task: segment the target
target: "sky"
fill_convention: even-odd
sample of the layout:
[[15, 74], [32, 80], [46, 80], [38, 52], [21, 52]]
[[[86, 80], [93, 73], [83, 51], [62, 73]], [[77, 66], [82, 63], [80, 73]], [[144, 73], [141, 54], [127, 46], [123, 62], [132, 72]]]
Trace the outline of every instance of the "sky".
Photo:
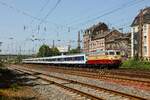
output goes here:
[[[103, 22], [107, 24], [111, 30], [112, 26], [117, 29], [122, 28], [124, 32], [130, 32], [130, 26], [135, 16], [139, 13], [140, 9], [150, 6], [150, 0], [0, 0], [0, 42], [2, 42], [0, 49], [2, 49], [2, 53], [9, 53], [13, 54], [24, 53], [24, 54], [37, 52], [39, 46], [43, 44], [43, 43], [47, 44], [51, 46], [54, 40], [56, 46], [66, 46], [70, 43], [73, 48], [77, 46], [77, 40], [78, 32], [86, 29], [99, 22]], [[81, 32], [81, 37], [83, 35]]]

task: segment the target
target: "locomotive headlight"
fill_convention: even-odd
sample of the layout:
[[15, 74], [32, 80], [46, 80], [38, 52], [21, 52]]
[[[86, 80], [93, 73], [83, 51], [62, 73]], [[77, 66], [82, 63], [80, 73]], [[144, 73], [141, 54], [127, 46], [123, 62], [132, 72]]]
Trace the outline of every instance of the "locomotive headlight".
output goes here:
[[114, 58], [117, 58], [117, 56], [114, 56]]
[[114, 57], [109, 57], [110, 60], [114, 59], [112, 58]]

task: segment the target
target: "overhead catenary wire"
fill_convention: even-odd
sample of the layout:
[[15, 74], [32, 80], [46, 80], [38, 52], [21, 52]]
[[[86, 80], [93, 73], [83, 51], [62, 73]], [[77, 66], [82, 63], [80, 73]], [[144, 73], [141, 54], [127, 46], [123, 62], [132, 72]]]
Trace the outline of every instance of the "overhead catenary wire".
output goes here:
[[[16, 8], [3, 2], [2, 0], [0, 1], [0, 4], [1, 4], [15, 10], [18, 12], [33, 19], [40, 21], [43, 23], [43, 22], [53, 23], [53, 22], [47, 21], [47, 18], [43, 20], [43, 19], [36, 17], [32, 15], [19, 9]], [[68, 31], [71, 31], [74, 30], [78, 28], [75, 28], [70, 25], [66, 26], [65, 25], [58, 25], [58, 24], [54, 23], [55, 26], [61, 26], [61, 27], [64, 27], [68, 29]], [[131, 6], [137, 3], [136, 2], [142, 2], [146, 0], [140, 0], [140, 1], [138, 1], [136, 0], [136, 2], [135, 2], [135, 0], [134, 1], [135, 3], [132, 4]], [[106, 13], [106, 15], [103, 14], [102, 16], [98, 16], [99, 18], [96, 19], [99, 19], [99, 18], [109, 15], [109, 11], [108, 14]], [[81, 24], [84, 24], [90, 21], [89, 20], [83, 23], [81, 23]], [[117, 12], [115, 11], [113, 12], [113, 11], [112, 12], [110, 11], [110, 13], [114, 13], [114, 12]], [[93, 18], [93, 19], [91, 19], [92, 22], [93, 20], [97, 20]], [[123, 6], [123, 8], [126, 8], [127, 6]], [[119, 10], [116, 10], [119, 11]], [[57, 7], [57, 6], [56, 7]], [[122, 8], [121, 8], [122, 9]], [[48, 16], [49, 16], [49, 15]], [[96, 18], [96, 17], [95, 17]], [[79, 23], [80, 24], [80, 23]]]
[[[18, 8], [13, 5], [7, 3], [2, 0], [0, 0], [0, 4], [8, 8], [13, 10], [19, 14], [21, 14], [34, 20], [36, 20], [43, 23], [48, 23], [54, 25], [55, 27], [59, 27], [63, 28], [67, 30], [68, 28], [68, 26], [62, 24], [58, 24], [54, 22], [47, 20], [47, 18], [43, 20], [44, 19], [35, 16], [30, 13]], [[60, 0], [59, 1], [58, 3], [57, 1], [57, 3], [53, 9], [55, 10], [58, 5], [60, 2]], [[27, 26], [23, 25], [23, 30], [25, 31], [27, 28]], [[74, 29], [74, 27], [69, 27], [72, 29]], [[32, 33], [34, 32], [33, 28], [32, 31], [31, 29]], [[44, 28], [44, 30], [47, 30], [47, 28]], [[49, 16], [49, 14], [46, 15]], [[55, 32], [55, 29], [54, 30]]]
[[[118, 7], [113, 9], [109, 11], [106, 11], [102, 14], [95, 17], [82, 22], [77, 23], [73, 22], [73, 23], [74, 24], [69, 26], [77, 25], [84, 25], [86, 23], [91, 22], [103, 17], [114, 13], [121, 10], [134, 5], [142, 2], [146, 0], [140, 0], [138, 1], [133, 1], [127, 2]], [[76, 20], [76, 22], [77, 22], [77, 21]]]
[[61, 1], [62, 0], [58, 0], [54, 6], [53, 5], [52, 9], [50, 9], [48, 13], [46, 15], [40, 22], [38, 25], [38, 34], [40, 30], [39, 30], [41, 25], [48, 17], [57, 7]]
[[[49, 4], [50, 0], [47, 0], [41, 8], [39, 12], [40, 13], [44, 10], [47, 5]], [[34, 22], [33, 18], [32, 21], [31, 20], [30, 25]], [[39, 16], [39, 15], [40, 14], [36, 15]]]
[[[114, 13], [122, 9], [124, 9], [135, 5], [144, 1], [147, 1], [145, 0], [140, 0], [134, 1], [135, 0], [131, 1], [130, 1], [123, 4], [118, 7], [113, 9], [109, 11], [108, 10], [104, 10], [104, 11], [100, 13], [104, 13], [102, 15], [95, 17], [85, 21], [80, 20], [80, 19], [75, 21], [75, 22], [70, 23], [70, 26], [68, 23], [68, 30], [71, 31], [69, 30], [74, 30], [79, 29], [79, 27], [75, 27], [75, 24], [77, 26], [82, 25], [82, 26], [88, 23], [89, 22], [91, 22], [98, 19], [106, 16]], [[94, 14], [93, 16], [95, 16]], [[79, 24], [78, 22], [79, 20]]]
[[48, 17], [57, 7], [61, 1], [62, 0], [58, 0], [52, 9], [49, 10], [49, 11], [43, 19], [41, 20], [39, 25], [41, 25]]
[[38, 17], [34, 16], [33, 15], [18, 8], [9, 4], [4, 2], [1, 0], [0, 0], [0, 4], [13, 10], [20, 14], [21, 14], [35, 20], [40, 21], [47, 23], [48, 23], [52, 24], [56, 26], [60, 26], [62, 27], [69, 28], [67, 26], [55, 23], [51, 21], [45, 19], [45, 20], [42, 19]]

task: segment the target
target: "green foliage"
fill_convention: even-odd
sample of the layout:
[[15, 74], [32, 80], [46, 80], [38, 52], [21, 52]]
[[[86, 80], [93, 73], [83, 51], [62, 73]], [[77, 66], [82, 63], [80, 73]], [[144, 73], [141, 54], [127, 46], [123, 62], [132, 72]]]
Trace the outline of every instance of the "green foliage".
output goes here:
[[14, 91], [18, 91], [16, 90], [20, 89], [20, 86], [16, 83], [14, 83], [10, 85], [10, 88]]
[[21, 63], [23, 58], [25, 58], [21, 55], [18, 55], [15, 60], [15, 63]]
[[141, 61], [137, 59], [130, 59], [128, 60], [123, 62], [122, 66], [120, 67], [123, 68], [129, 68], [142, 69], [150, 69], [150, 62], [148, 61]]
[[46, 45], [42, 45], [39, 49], [39, 51], [37, 55], [39, 57], [45, 57], [53, 55], [51, 53], [51, 49], [49, 48], [50, 47]]
[[80, 53], [80, 50], [77, 48], [69, 50], [68, 54], [73, 54]]
[[60, 54], [59, 50], [55, 47], [53, 48], [49, 48], [49, 46], [47, 45], [42, 45], [39, 50], [38, 54], [37, 55], [38, 57], [42, 57], [55, 56]]
[[0, 67], [4, 67], [4, 61], [3, 63], [2, 59], [0, 59]]
[[52, 56], [56, 56], [61, 54], [60, 53], [59, 51], [55, 46], [54, 48], [50, 48], [51, 50], [51, 52]]

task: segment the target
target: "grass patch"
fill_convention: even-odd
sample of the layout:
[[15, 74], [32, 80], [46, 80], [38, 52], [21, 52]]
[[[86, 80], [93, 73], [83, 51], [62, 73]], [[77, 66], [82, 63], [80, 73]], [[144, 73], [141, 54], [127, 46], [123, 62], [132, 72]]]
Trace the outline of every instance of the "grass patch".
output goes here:
[[148, 61], [143, 61], [131, 59], [124, 61], [122, 65], [121, 64], [121, 68], [128, 68], [141, 69], [149, 69], [150, 71], [150, 62]]

